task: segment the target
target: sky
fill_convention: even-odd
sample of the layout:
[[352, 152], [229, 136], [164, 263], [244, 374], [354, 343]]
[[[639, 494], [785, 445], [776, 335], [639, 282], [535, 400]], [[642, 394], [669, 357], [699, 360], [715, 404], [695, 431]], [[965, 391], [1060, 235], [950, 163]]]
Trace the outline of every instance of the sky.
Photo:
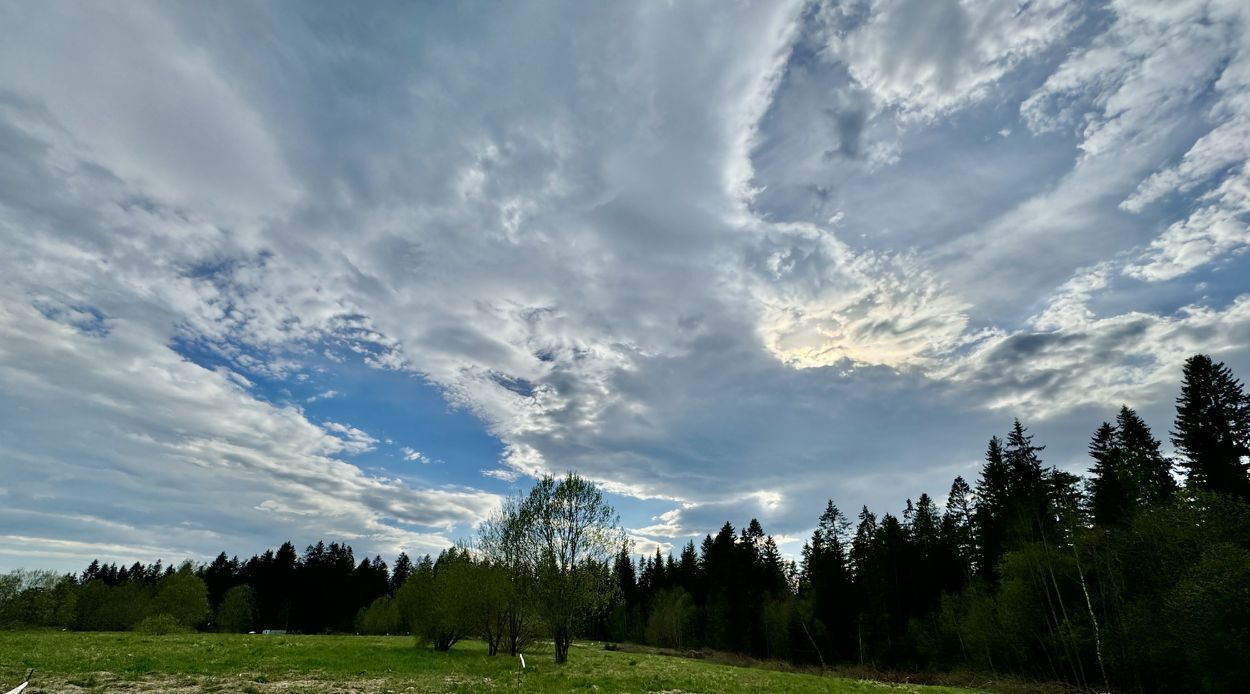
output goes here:
[[926, 491], [940, 502], [956, 474], [975, 480], [986, 441], [1019, 417], [1044, 446], [1046, 463], [1081, 473], [1091, 431], [1128, 403], [1166, 440], [1184, 358], [1205, 351], [1250, 378], [1250, 6], [1240, 0], [1110, 2], [907, 0], [564, 3], [50, 2], [0, 4], [0, 566], [75, 570], [91, 561], [201, 560], [323, 538], [351, 543], [359, 555], [438, 552], [539, 475], [573, 470], [602, 484], [641, 553], [758, 519], [792, 557], [830, 498], [851, 516], [865, 504], [881, 514]]

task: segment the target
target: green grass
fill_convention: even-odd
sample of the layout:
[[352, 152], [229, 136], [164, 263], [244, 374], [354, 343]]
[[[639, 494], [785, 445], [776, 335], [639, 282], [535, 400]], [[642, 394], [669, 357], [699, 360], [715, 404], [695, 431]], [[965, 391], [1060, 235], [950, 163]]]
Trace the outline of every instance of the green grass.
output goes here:
[[284, 692], [343, 692], [380, 693], [464, 691], [481, 692], [523, 691], [532, 692], [598, 691], [603, 692], [715, 692], [744, 691], [849, 693], [893, 692], [952, 694], [973, 691], [950, 687], [921, 687], [725, 665], [647, 653], [606, 651], [595, 645], [574, 646], [566, 666], [554, 665], [549, 648], [526, 653], [528, 669], [521, 671], [517, 659], [503, 655], [488, 658], [483, 643], [460, 642], [448, 654], [416, 647], [410, 637], [229, 635], [223, 634], [181, 634], [154, 636], [134, 633], [0, 632], [0, 692], [18, 683], [28, 667], [36, 669], [29, 692]]

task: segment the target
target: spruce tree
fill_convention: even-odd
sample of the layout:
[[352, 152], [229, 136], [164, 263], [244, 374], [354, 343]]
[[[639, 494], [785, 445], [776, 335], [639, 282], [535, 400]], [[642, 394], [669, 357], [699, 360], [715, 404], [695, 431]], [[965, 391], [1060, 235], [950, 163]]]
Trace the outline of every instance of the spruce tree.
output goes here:
[[[846, 655], [853, 651], [854, 620], [853, 613], [857, 605], [851, 593], [852, 589], [846, 546], [850, 540], [849, 522], [830, 499], [806, 548], [803, 569], [803, 589], [811, 598], [811, 614], [823, 628], [816, 631], [826, 633], [829, 639], [817, 647], [824, 653], [820, 657]], [[815, 637], [808, 634], [808, 641], [815, 641]]]
[[1019, 420], [1015, 419], [1003, 450], [1003, 456], [1009, 470], [1010, 494], [1014, 500], [1037, 499], [1043, 487], [1045, 474], [1038, 454], [1045, 446], [1034, 446], [1032, 442], [1033, 436], [1026, 433], [1026, 429]]
[[389, 589], [392, 594], [399, 589], [412, 573], [413, 567], [411, 560], [405, 552], [401, 552], [397, 558], [391, 576]]
[[972, 535], [973, 527], [974, 499], [972, 490], [962, 476], [957, 476], [953, 481], [948, 495], [942, 523], [943, 535], [955, 550], [957, 556], [962, 562], [970, 564], [974, 558], [975, 546]]
[[1088, 483], [1090, 511], [1095, 522], [1101, 525], [1115, 525], [1127, 518], [1133, 501], [1124, 468], [1125, 453], [1119, 439], [1116, 427], [1104, 421], [1095, 432], [1088, 448], [1089, 454], [1094, 461], [1089, 471], [1091, 476]]
[[1012, 497], [1012, 476], [1005, 459], [1002, 441], [995, 435], [988, 443], [983, 466], [976, 490], [976, 509], [974, 515], [974, 528], [978, 555], [976, 559], [977, 572], [983, 578], [994, 581], [996, 567], [1004, 552], [1007, 535], [1009, 505]]
[[1173, 497], [1177, 486], [1172, 475], [1172, 461], [1162, 455], [1160, 451], [1161, 445], [1143, 419], [1133, 410], [1123, 405], [1115, 422], [1120, 445], [1125, 453], [1128, 472], [1132, 482], [1134, 502], [1138, 504], [1153, 504], [1165, 502]]
[[1176, 484], [1171, 474], [1171, 461], [1161, 454], [1160, 445], [1145, 422], [1130, 408], [1123, 406], [1117, 416], [1115, 425], [1105, 422], [1096, 430], [1089, 446], [1089, 453], [1094, 462], [1090, 469], [1088, 505], [1095, 523], [1103, 525], [1115, 525], [1124, 523], [1137, 511], [1147, 505], [1165, 502], [1173, 496]]
[[1199, 354], [1188, 359], [1184, 365], [1182, 390], [1177, 402], [1177, 413], [1171, 441], [1182, 456], [1181, 465], [1187, 473], [1189, 485], [1196, 489], [1250, 499], [1250, 480], [1245, 459], [1250, 453], [1250, 405], [1240, 383], [1223, 363], [1215, 363], [1206, 355]]

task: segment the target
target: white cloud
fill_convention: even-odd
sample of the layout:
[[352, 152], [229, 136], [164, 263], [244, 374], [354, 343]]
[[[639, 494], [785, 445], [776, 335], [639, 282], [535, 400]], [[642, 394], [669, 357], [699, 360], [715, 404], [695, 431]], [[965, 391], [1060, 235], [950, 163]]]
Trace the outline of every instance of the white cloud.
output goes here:
[[1073, 127], [1081, 132], [1081, 149], [1086, 156], [1114, 155], [1118, 150], [1156, 143], [1185, 125], [1198, 111], [1194, 105], [1208, 101], [1202, 116], [1213, 124], [1184, 151], [1179, 162], [1151, 173], [1120, 205], [1135, 214], [1166, 198], [1207, 187], [1187, 216], [1171, 224], [1126, 271], [1133, 276], [1150, 281], [1173, 279], [1250, 242], [1250, 188], [1247, 169], [1250, 135], [1250, 13], [1242, 2], [1215, 0], [1189, 0], [1182, 2], [1116, 2], [1111, 5], [1114, 16], [1110, 27], [1085, 48], [1074, 53], [1022, 107], [1022, 113], [1034, 131]]
[[[262, 403], [224, 374], [185, 362], [141, 326], [120, 318], [108, 336], [92, 336], [51, 320], [6, 294], [0, 312], [0, 386], [8, 395], [3, 404], [5, 433], [0, 455], [11, 462], [10, 479], [26, 491], [3, 511], [9, 528], [37, 508], [80, 509], [72, 515], [42, 516], [40, 537], [55, 539], [60, 532], [97, 545], [151, 547], [152, 522], [161, 525], [161, 556], [205, 556], [220, 550], [222, 543], [258, 549], [282, 536], [313, 540], [301, 517], [318, 517], [318, 534], [350, 539], [380, 550], [429, 549], [451, 542], [448, 536], [402, 529], [403, 525], [446, 529], [473, 524], [498, 502], [493, 495], [466, 490], [420, 489], [371, 476], [331, 456], [355, 450], [372, 439], [357, 429], [328, 421], [322, 428], [307, 421], [297, 409]], [[144, 521], [99, 520], [127, 518], [141, 499]], [[178, 529], [178, 521], [191, 522], [187, 529]]]
[[[1198, 6], [1112, 5], [1111, 31], [1088, 44], [1063, 44], [1082, 12], [1064, 2], [838, 4], [622, 5], [585, 13], [525, 5], [461, 18], [454, 31], [423, 16], [377, 22], [381, 32], [326, 34], [277, 8], [250, 7], [205, 18], [196, 6], [50, 12], [14, 7], [0, 37], [0, 144], [0, 232], [4, 328], [22, 340], [0, 342], [0, 379], [23, 399], [8, 401], [5, 456], [57, 479], [38, 488], [65, 509], [108, 488], [117, 503], [86, 514], [96, 518], [151, 503], [152, 519], [122, 529], [56, 513], [21, 522], [77, 542], [184, 552], [273, 543], [273, 528], [296, 535], [309, 525], [384, 547], [439, 545], [496, 503], [493, 495], [463, 487], [423, 487], [367, 474], [347, 460], [377, 447], [368, 415], [317, 425], [300, 409], [264, 402], [251, 391], [270, 379], [311, 382], [310, 361], [418, 374], [502, 442], [498, 469], [437, 469], [485, 485], [576, 467], [619, 493], [677, 507], [637, 533], [662, 538], [759, 516], [787, 537], [809, 526], [827, 496], [874, 502], [914, 493], [904, 483], [940, 490], [997, 416], [982, 405], [1050, 413], [1158, 388], [1185, 349], [1234, 350], [1243, 336], [1245, 301], [1174, 300], [1185, 309], [1099, 305], [1126, 273], [1159, 278], [1238, 247], [1237, 129], [1241, 33], [1184, 21]], [[1154, 211], [1174, 193], [1197, 196], [1194, 211], [1147, 248]], [[1206, 127], [1192, 105], [1226, 62]], [[943, 460], [915, 452], [924, 438], [942, 443]], [[1030, 131], [1017, 124], [1018, 96], [1045, 79], [1020, 112]], [[204, 369], [178, 356], [191, 350], [222, 366]], [[1123, 264], [1145, 248], [1151, 271]], [[307, 404], [339, 395], [321, 385]], [[197, 528], [164, 529], [186, 516]], [[1046, 80], [1047, 59], [1063, 65]]]
[[1083, 406], [1106, 406], [1126, 402], [1141, 403], [1167, 401], [1174, 395], [1184, 359], [1200, 351], [1217, 355], [1242, 351], [1250, 338], [1250, 295], [1243, 295], [1222, 309], [1188, 304], [1169, 316], [1135, 311], [1098, 318], [1087, 306], [1089, 291], [1100, 288], [1106, 268], [1078, 277], [1052, 300], [1045, 311], [1032, 320], [1033, 328], [1012, 333], [1000, 332], [981, 341], [968, 355], [946, 367], [937, 375], [963, 384], [989, 407], [1039, 417], [1056, 415]]
[[282, 214], [298, 195], [265, 119], [204, 51], [187, 50], [181, 28], [156, 8], [95, 5], [50, 11], [46, 8], [6, 6], [0, 23], [19, 30], [7, 31], [0, 45], [0, 80], [8, 90], [38, 101], [92, 159], [107, 162], [111, 171], [128, 184], [173, 207], [208, 209], [239, 224], [257, 215]]
[[765, 347], [783, 362], [799, 368], [835, 365], [843, 362], [900, 367], [919, 365], [958, 346], [967, 324], [967, 305], [949, 292], [911, 256], [855, 253], [827, 230], [805, 225], [775, 226], [753, 255], [752, 291], [761, 309], [759, 329]]
[[322, 422], [322, 427], [331, 432], [340, 435], [341, 447], [337, 450], [350, 454], [358, 454], [374, 450], [377, 440], [365, 432], [352, 426], [329, 421]]
[[401, 450], [404, 460], [412, 462], [418, 462], [422, 464], [427, 464], [431, 461], [429, 458], [419, 451], [408, 447], [403, 447]]
[[866, 23], [834, 34], [831, 49], [847, 62], [851, 75], [884, 106], [897, 108], [904, 118], [927, 119], [987, 97], [995, 83], [1019, 63], [1051, 47], [1073, 28], [1074, 5], [1062, 0], [1050, 0], [1022, 3], [1012, 0], [974, 2], [955, 0], [879, 0], [870, 4]]

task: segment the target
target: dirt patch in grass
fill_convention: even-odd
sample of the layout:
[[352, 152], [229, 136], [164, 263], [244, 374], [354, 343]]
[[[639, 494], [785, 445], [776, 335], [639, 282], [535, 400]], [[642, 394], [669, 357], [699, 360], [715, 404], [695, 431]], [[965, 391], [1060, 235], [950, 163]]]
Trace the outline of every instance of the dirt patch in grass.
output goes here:
[[243, 673], [237, 676], [188, 676], [151, 675], [139, 677], [124, 677], [107, 671], [67, 677], [36, 677], [32, 679], [28, 694], [97, 694], [119, 692], [127, 694], [198, 694], [202, 693], [261, 694], [408, 694], [453, 691], [490, 691], [499, 685], [490, 677], [448, 675], [436, 681], [400, 681], [378, 678], [365, 678], [348, 681], [294, 675], [277, 679], [267, 676]]

